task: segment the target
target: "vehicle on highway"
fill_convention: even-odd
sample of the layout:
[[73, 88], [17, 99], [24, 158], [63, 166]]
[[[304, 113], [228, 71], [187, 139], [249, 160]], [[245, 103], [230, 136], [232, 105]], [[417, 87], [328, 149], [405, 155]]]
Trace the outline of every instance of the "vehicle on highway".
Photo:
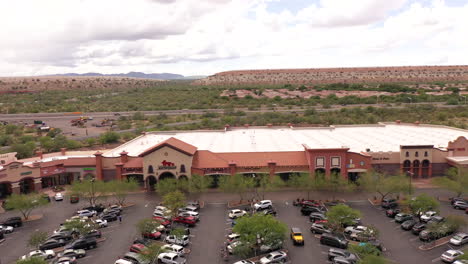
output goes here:
[[54, 249], [59, 247], [63, 247], [66, 243], [66, 241], [64, 240], [59, 240], [51, 239], [46, 241], [42, 244], [39, 247], [40, 250], [45, 250]]
[[161, 238], [162, 234], [162, 233], [156, 230], [151, 231], [153, 232], [142, 233], [142, 237], [144, 238], [156, 240]]
[[54, 200], [57, 201], [63, 201], [64, 197], [62, 194], [63, 193], [56, 193], [54, 196]]
[[179, 256], [183, 257], [185, 255], [184, 250], [184, 248], [182, 246], [174, 244], [167, 244], [163, 246], [160, 248], [166, 252], [171, 252], [175, 253]]
[[433, 217], [437, 215], [437, 212], [433, 211], [430, 211], [426, 212], [420, 216], [420, 220], [423, 222], [428, 222]]
[[383, 200], [382, 198], [381, 206], [382, 208], [389, 209], [398, 207], [398, 203], [397, 203], [396, 199], [392, 198], [384, 198]]
[[413, 215], [412, 214], [402, 213], [398, 213], [395, 217], [395, 219], [394, 217], [396, 223], [400, 223], [400, 224], [404, 222], [405, 221], [413, 219]]
[[176, 253], [172, 252], [169, 252], [165, 253], [160, 253], [158, 256], [158, 261], [159, 263], [170, 264], [184, 264], [186, 263], [186, 259], [180, 256]]
[[442, 261], [448, 263], [452, 263], [460, 256], [464, 254], [462, 251], [458, 250], [450, 249], [443, 253], [440, 258], [441, 258]]
[[1, 225], [4, 226], [11, 226], [15, 228], [19, 227], [23, 225], [21, 217], [9, 217], [11, 218], [7, 218], [5, 221], [1, 222]]
[[77, 263], [76, 258], [68, 257], [63, 257], [59, 258], [52, 263], [54, 264], [75, 264]]
[[87, 250], [92, 249], [97, 247], [97, 240], [94, 238], [81, 238], [77, 240], [76, 240], [69, 245], [68, 245], [64, 248], [69, 249], [85, 249]]
[[275, 251], [268, 254], [260, 259], [259, 263], [263, 264], [276, 263], [285, 262], [287, 258], [287, 254], [283, 251]]
[[468, 209], [468, 202], [466, 201], [457, 201], [452, 205], [454, 209], [457, 209], [464, 210]]
[[13, 226], [1, 225], [0, 226], [0, 233], [6, 233], [4, 234], [12, 233], [14, 231], [14, 227]]
[[85, 257], [86, 255], [86, 251], [83, 249], [67, 249], [57, 255], [59, 256], [57, 257], [65, 257], [76, 258], [76, 259]]
[[300, 229], [295, 227], [292, 227], [290, 231], [290, 236], [292, 240], [294, 245], [304, 245], [304, 238]]
[[401, 209], [397, 208], [393, 208], [391, 209], [387, 209], [386, 212], [386, 216], [392, 218], [394, 218], [397, 214], [401, 212]]
[[328, 251], [328, 260], [330, 260], [330, 261], [337, 257], [340, 257], [353, 262], [357, 262], [358, 259], [356, 255], [346, 250], [338, 249], [334, 248], [330, 248]]
[[253, 205], [254, 209], [254, 210], [259, 211], [257, 210], [265, 209], [271, 207], [272, 207], [272, 201], [270, 200], [263, 200], [258, 202]]
[[82, 217], [92, 217], [98, 214], [97, 213], [96, 211], [84, 210], [80, 210], [76, 212], [76, 215]]
[[320, 239], [320, 243], [326, 245], [339, 248], [346, 249], [348, 246], [348, 242], [344, 236], [337, 234], [333, 234], [325, 233], [321, 235]]
[[408, 231], [412, 229], [417, 222], [416, 220], [412, 219], [404, 221], [401, 225], [401, 229]]
[[177, 237], [174, 235], [170, 235], [166, 237], [164, 241], [167, 243], [172, 244], [180, 245], [181, 246], [185, 246], [189, 244], [189, 236], [185, 235], [181, 237]]
[[241, 217], [247, 214], [248, 213], [244, 210], [236, 209], [234, 209], [230, 211], [229, 210], [228, 217], [232, 219], [237, 219], [235, 218]]
[[427, 224], [422, 222], [418, 222], [420, 223], [416, 223], [412, 228], [412, 233], [415, 235], [419, 235], [419, 234], [422, 230], [426, 229]]
[[330, 233], [333, 231], [325, 225], [323, 224], [313, 223], [310, 229], [311, 232], [317, 234]]
[[23, 259], [27, 259], [35, 257], [45, 259], [53, 259], [56, 255], [54, 251], [52, 250], [34, 250], [25, 255], [20, 258]]
[[456, 246], [461, 246], [467, 243], [468, 243], [468, 234], [466, 233], [457, 233], [450, 239], [449, 243]]

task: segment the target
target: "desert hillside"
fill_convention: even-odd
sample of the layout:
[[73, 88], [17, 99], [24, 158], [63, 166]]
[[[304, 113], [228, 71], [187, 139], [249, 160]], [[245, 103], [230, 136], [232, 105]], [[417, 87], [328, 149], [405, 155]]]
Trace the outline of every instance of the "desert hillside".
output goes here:
[[376, 67], [354, 68], [326, 68], [304, 69], [282, 69], [260, 70], [245, 70], [221, 72], [203, 79], [195, 81], [194, 84], [207, 85], [231, 85], [254, 84], [316, 84], [337, 83], [341, 82], [350, 83], [369, 83], [384, 82], [388, 83], [395, 82], [428, 82], [439, 81], [443, 82], [450, 81], [464, 81], [468, 80], [468, 66], [410, 66], [406, 67]]

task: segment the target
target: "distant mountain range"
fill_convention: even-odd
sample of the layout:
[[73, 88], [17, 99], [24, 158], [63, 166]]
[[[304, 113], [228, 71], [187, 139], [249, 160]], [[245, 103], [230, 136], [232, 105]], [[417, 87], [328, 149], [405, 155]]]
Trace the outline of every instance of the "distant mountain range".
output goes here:
[[72, 76], [96, 77], [100, 76], [107, 77], [105, 76], [118, 77], [143, 78], [148, 79], [172, 80], [197, 79], [201, 79], [207, 76], [184, 76], [179, 74], [167, 73], [150, 73], [148, 74], [140, 72], [134, 72], [114, 74], [106, 74], [90, 72], [91, 73], [86, 73], [80, 74], [76, 73], [56, 74], [53, 76], [69, 76], [74, 77]]

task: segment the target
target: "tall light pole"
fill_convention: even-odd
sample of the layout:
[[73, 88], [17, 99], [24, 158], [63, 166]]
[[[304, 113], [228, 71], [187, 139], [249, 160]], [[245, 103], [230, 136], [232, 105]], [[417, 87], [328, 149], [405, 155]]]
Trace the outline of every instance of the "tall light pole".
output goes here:
[[409, 187], [408, 191], [409, 195], [411, 195], [412, 185], [412, 178], [414, 174], [414, 173], [408, 170], [407, 173], [409, 177]]
[[95, 206], [95, 200], [94, 189], [95, 177], [92, 177], [91, 182], [91, 192], [92, 202], [92, 206]]

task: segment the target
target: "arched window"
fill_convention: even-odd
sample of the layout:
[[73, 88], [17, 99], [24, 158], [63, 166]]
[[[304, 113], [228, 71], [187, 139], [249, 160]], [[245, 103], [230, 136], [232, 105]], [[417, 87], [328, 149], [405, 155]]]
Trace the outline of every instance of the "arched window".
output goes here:
[[416, 150], [415, 155], [416, 158], [417, 156], [418, 158], [419, 154]]
[[405, 160], [403, 164], [403, 167], [408, 168], [411, 166], [411, 161], [409, 160]]
[[409, 157], [409, 153], [408, 150], [405, 154], [406, 157]]
[[153, 166], [151, 165], [149, 165], [148, 168], [148, 172], [149, 174], [153, 174], [154, 172]]
[[180, 171], [181, 173], [185, 173], [186, 172], [185, 165], [181, 165], [180, 167]]
[[426, 150], [424, 153], [424, 157], [428, 157], [428, 152]]

